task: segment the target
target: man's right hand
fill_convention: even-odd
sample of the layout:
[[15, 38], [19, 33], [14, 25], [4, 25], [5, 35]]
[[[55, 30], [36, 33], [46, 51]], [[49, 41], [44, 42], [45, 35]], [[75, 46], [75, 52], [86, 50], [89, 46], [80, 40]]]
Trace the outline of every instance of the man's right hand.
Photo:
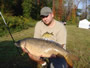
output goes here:
[[41, 58], [33, 55], [29, 53], [28, 52], [29, 57], [33, 60], [40, 64], [42, 64], [46, 62]]

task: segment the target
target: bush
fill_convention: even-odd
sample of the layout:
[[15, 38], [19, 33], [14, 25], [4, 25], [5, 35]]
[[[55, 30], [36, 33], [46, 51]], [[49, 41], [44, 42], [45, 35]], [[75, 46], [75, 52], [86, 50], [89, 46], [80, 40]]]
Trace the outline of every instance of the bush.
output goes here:
[[71, 18], [70, 20], [67, 20], [67, 25], [78, 25], [79, 20], [78, 20], [77, 16], [75, 19]]
[[[19, 31], [23, 29], [28, 29], [26, 28], [33, 27], [35, 24], [35, 20], [34, 20], [30, 18], [25, 18], [22, 16], [17, 16], [19, 17], [15, 16], [8, 16], [10, 17], [5, 17], [6, 22], [8, 26], [9, 27], [11, 32], [14, 32]], [[8, 33], [5, 31], [7, 31], [5, 27], [6, 27], [4, 23], [3, 22], [2, 18], [0, 18], [0, 36], [2, 36]]]

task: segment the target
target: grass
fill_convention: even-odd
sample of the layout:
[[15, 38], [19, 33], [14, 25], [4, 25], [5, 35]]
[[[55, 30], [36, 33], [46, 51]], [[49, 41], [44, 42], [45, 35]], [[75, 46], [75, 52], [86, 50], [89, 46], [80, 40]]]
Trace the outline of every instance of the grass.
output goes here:
[[78, 28], [75, 26], [67, 26], [68, 35], [67, 39], [68, 37], [67, 42], [67, 49], [78, 56], [79, 56], [80, 59], [79, 62], [76, 62], [75, 65], [76, 68], [82, 68], [80, 67], [85, 68], [89, 68], [90, 66], [90, 50], [89, 52], [90, 48], [90, 29], [86, 30], [88, 29], [82, 29]]
[[[90, 29], [86, 30], [88, 29], [81, 29], [74, 25], [68, 25], [66, 26], [67, 30], [67, 50], [71, 52], [75, 55], [79, 57], [81, 59], [78, 61], [74, 61], [75, 65], [74, 64], [75, 68], [89, 68], [90, 66], [90, 50], [89, 52], [90, 48]], [[27, 54], [21, 56], [18, 52], [16, 47], [15, 47], [9, 34], [8, 35], [1, 37], [0, 38], [0, 68], [5, 68], [3, 67], [8, 68], [36, 68], [36, 66], [37, 66], [35, 62], [30, 59], [27, 55]], [[27, 37], [33, 37], [34, 29], [34, 27], [30, 27], [29, 29], [20, 31], [21, 32], [17, 32], [12, 34], [14, 38], [16, 41]], [[21, 48], [20, 50], [19, 48], [20, 53], [22, 52]]]

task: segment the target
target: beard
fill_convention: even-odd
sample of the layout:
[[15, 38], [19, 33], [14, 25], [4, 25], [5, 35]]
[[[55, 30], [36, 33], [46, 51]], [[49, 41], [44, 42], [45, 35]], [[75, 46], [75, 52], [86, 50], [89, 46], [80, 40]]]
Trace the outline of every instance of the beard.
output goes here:
[[49, 21], [44, 21], [42, 20], [45, 25], [48, 26], [52, 23], [53, 19], [50, 20], [52, 21], [47, 22]]

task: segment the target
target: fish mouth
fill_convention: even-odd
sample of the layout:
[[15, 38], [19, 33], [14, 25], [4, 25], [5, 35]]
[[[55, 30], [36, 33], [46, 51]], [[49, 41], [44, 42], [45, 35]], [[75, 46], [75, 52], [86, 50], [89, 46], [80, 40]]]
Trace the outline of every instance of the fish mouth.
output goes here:
[[18, 41], [13, 44], [17, 47], [20, 47], [20, 41]]

